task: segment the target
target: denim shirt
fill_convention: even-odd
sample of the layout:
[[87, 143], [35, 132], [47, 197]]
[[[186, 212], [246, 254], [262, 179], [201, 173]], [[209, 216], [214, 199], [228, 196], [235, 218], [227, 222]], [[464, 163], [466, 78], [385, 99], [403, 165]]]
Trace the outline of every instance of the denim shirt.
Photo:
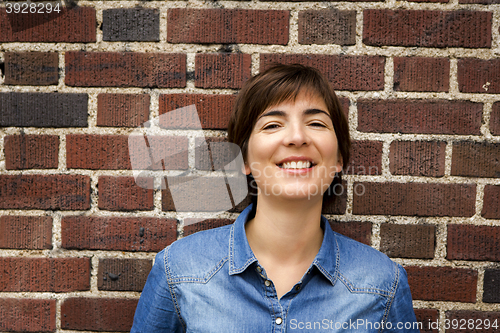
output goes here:
[[266, 272], [254, 255], [247, 241], [244, 225], [251, 210], [250, 205], [239, 216], [234, 224], [193, 234], [176, 241], [157, 255], [137, 307], [131, 332], [155, 333], [160, 332], [257, 332], [418, 332], [409, 286], [404, 268], [376, 250], [332, 231], [327, 219], [322, 216], [321, 225], [324, 231], [324, 238], [320, 249], [309, 269], [291, 290], [278, 299], [275, 287], [266, 277]]

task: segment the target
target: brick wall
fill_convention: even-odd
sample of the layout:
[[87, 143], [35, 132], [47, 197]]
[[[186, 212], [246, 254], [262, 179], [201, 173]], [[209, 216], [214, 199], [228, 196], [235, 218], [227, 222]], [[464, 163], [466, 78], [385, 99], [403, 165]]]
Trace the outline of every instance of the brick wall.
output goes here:
[[176, 213], [168, 189], [145, 189], [134, 183], [126, 137], [142, 123], [177, 108], [195, 103], [203, 130], [180, 129], [163, 138], [164, 144], [182, 149], [164, 169], [175, 174], [180, 170], [198, 174], [205, 172], [203, 156], [193, 150], [205, 136], [210, 143], [223, 141], [234, 94], [249, 77], [275, 62], [307, 64], [319, 68], [333, 84], [348, 115], [354, 154], [344, 184], [346, 190], [338, 202], [326, 205], [324, 211], [336, 231], [377, 248], [406, 267], [418, 318], [424, 322], [424, 332], [446, 332], [429, 326], [429, 321], [459, 319], [500, 321], [500, 13], [499, 0], [347, 1], [343, 2], [213, 1], [79, 1], [77, 7], [50, 14], [7, 14], [6, 3], [0, 5], [0, 332], [128, 331], [140, 293], [156, 253], [181, 236], [234, 222], [236, 210], [214, 219], [201, 205], [196, 212]]

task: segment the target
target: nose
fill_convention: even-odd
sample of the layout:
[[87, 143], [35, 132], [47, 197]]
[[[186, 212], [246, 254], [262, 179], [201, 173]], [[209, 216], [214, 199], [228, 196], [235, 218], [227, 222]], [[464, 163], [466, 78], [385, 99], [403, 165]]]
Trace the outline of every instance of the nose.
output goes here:
[[308, 145], [310, 142], [310, 138], [307, 132], [305, 127], [301, 124], [290, 124], [292, 125], [288, 126], [284, 140], [284, 144], [287, 146], [294, 146], [299, 147], [304, 145]]

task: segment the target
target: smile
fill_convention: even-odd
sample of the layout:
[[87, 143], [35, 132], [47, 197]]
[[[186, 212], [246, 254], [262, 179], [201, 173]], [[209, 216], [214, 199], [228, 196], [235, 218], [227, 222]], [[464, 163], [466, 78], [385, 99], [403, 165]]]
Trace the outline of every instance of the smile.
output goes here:
[[283, 169], [307, 169], [311, 167], [312, 163], [309, 161], [292, 161], [288, 162], [285, 162], [277, 166]]

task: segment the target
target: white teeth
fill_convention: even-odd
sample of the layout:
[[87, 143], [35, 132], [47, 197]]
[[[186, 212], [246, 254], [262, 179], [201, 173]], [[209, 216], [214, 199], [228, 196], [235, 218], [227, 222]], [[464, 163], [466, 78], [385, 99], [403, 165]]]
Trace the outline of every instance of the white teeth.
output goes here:
[[310, 168], [311, 166], [311, 162], [309, 161], [296, 161], [298, 162], [293, 161], [291, 162], [286, 162], [282, 164], [281, 168], [286, 169], [301, 169]]

